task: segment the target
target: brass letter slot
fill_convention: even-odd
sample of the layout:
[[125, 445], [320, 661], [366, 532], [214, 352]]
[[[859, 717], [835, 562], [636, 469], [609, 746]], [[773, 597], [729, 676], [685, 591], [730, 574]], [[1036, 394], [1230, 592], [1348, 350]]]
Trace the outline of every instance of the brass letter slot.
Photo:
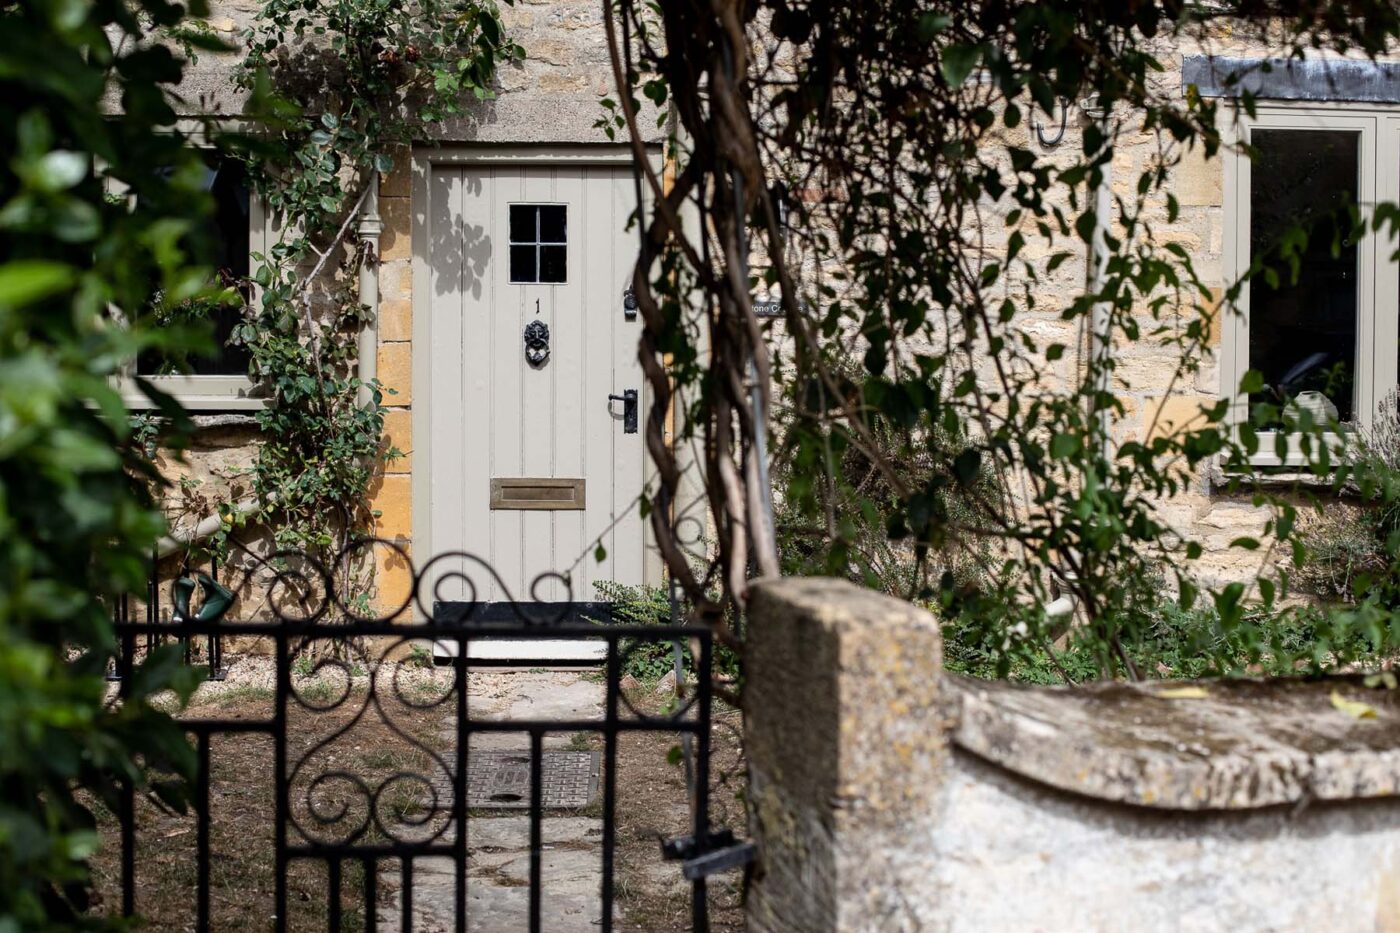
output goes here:
[[585, 508], [585, 479], [528, 478], [492, 478], [490, 490], [490, 509], [495, 510], [581, 510]]

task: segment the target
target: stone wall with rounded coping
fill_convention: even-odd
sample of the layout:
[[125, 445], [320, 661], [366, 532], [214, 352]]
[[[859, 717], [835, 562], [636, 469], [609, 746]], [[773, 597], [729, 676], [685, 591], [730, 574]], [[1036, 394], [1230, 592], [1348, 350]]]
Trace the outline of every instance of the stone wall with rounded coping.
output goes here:
[[751, 828], [761, 852], [747, 904], [750, 928], [757, 931], [1094, 931], [1261, 930], [1400, 931], [1400, 701], [1395, 690], [1368, 690], [1359, 679], [1251, 681], [1043, 688], [974, 681], [943, 674], [937, 622], [922, 609], [836, 579], [782, 579], [758, 583], [750, 600], [745, 699]]

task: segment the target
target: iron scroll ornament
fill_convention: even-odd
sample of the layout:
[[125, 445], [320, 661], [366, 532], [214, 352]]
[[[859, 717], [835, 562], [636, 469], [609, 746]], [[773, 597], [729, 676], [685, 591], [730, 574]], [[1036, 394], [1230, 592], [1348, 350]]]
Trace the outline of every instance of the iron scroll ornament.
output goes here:
[[531, 365], [538, 366], [547, 360], [550, 354], [550, 349], [549, 345], [550, 335], [548, 327], [543, 321], [536, 319], [527, 325], [523, 334], [526, 359]]

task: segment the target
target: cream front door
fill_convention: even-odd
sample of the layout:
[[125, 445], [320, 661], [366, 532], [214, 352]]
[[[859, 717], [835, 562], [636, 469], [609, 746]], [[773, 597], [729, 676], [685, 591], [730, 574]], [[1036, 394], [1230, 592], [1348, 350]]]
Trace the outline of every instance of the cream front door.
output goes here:
[[[495, 569], [496, 579], [469, 559], [441, 563], [434, 570], [463, 573], [471, 582], [445, 575], [436, 594], [441, 601], [469, 603], [599, 601], [595, 580], [642, 584], [646, 551], [638, 498], [643, 493], [645, 392], [637, 352], [641, 323], [624, 296], [636, 254], [636, 232], [626, 230], [636, 199], [627, 163], [582, 164], [463, 160], [426, 162], [418, 188], [424, 195], [418, 229], [415, 313], [430, 316], [414, 334], [428, 343], [414, 352], [426, 355], [425, 396], [415, 389], [415, 460], [427, 449], [426, 482], [417, 499], [427, 514], [414, 516], [417, 564], [450, 550], [471, 553]], [[540, 576], [564, 573], [571, 586]]]

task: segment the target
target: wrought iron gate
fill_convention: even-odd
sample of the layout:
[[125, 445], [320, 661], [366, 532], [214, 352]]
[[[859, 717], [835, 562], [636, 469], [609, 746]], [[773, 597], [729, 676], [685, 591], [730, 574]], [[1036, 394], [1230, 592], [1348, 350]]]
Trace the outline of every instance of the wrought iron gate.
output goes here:
[[[520, 732], [528, 742], [528, 929], [538, 931], [550, 888], [542, 882], [546, 736], [559, 733], [600, 735], [601, 841], [600, 930], [614, 928], [618, 740], [624, 733], [653, 731], [684, 735], [692, 769], [690, 834], [663, 846], [690, 884], [692, 928], [708, 930], [706, 874], [742, 861], [748, 852], [727, 833], [712, 832], [709, 805], [712, 642], [708, 628], [677, 625], [608, 625], [570, 611], [570, 602], [554, 602], [545, 616], [535, 604], [455, 604], [453, 613], [438, 612], [437, 592], [448, 578], [473, 593], [494, 571], [471, 554], [441, 554], [417, 570], [393, 543], [358, 544], [328, 567], [303, 554], [247, 555], [257, 564], [249, 573], [268, 598], [264, 618], [251, 621], [204, 620], [189, 611], [168, 622], [149, 612], [143, 622], [117, 613], [119, 691], [123, 690], [144, 647], [166, 638], [260, 640], [272, 654], [275, 682], [269, 715], [258, 718], [181, 719], [197, 748], [199, 767], [194, 793], [195, 928], [211, 929], [210, 777], [214, 738], [258, 735], [271, 744], [274, 804], [271, 813], [248, 813], [246, 819], [272, 819], [275, 866], [273, 928], [288, 929], [288, 868], [304, 860], [324, 865], [327, 926], [338, 931], [349, 907], [342, 903], [342, 874], [350, 865], [363, 874], [364, 924], [371, 931], [381, 923], [380, 882], [397, 865], [398, 904], [392, 927], [413, 929], [415, 871], [426, 864], [451, 864], [454, 929], [468, 929], [468, 862], [472, 820], [472, 735]], [[475, 717], [469, 699], [468, 674], [497, 663], [471, 659], [471, 644], [490, 639], [577, 639], [604, 644], [605, 704], [601, 718], [500, 720]], [[657, 641], [681, 645], [691, 660], [689, 685], [672, 710], [658, 714], [639, 710], [620, 687], [629, 654]], [[412, 568], [412, 589], [393, 610], [376, 615], [345, 603], [343, 573], [372, 548], [381, 549]], [[418, 766], [371, 773], [330, 752], [366, 717], [374, 717], [411, 747]], [[141, 912], [136, 892], [143, 886], [135, 790], [122, 789], [119, 822], [121, 910], [128, 915]], [[402, 711], [441, 715], [456, 737], [434, 748], [399, 722]], [[452, 657], [430, 690], [409, 683], [428, 643], [452, 645]], [[298, 683], [310, 672], [333, 687], [315, 694]], [[328, 724], [320, 733], [292, 727], [320, 717]], [[595, 660], [551, 661], [551, 667], [596, 665]], [[402, 808], [406, 796], [422, 805]], [[548, 575], [567, 590], [566, 578]]]

